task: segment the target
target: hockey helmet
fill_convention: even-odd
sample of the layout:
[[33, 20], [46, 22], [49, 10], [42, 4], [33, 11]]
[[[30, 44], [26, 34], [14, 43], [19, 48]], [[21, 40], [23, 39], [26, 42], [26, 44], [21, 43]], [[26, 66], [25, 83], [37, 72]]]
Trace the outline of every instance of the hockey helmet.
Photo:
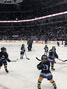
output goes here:
[[6, 50], [6, 49], [7, 48], [3, 47], [2, 46], [1, 51]]
[[23, 47], [26, 45], [22, 44], [22, 48]]
[[46, 59], [47, 61], [47, 55], [42, 55], [41, 60]]
[[44, 46], [47, 47], [47, 45]]
[[53, 45], [52, 50], [56, 50], [55, 45], [54, 47]]

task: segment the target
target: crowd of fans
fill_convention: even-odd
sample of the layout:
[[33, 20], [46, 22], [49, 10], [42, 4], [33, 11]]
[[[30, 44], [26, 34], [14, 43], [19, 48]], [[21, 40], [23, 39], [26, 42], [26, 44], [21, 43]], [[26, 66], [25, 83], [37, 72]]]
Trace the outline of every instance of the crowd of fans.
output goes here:
[[[67, 14], [63, 15], [53, 17], [40, 20], [31, 22], [19, 23], [0, 23], [0, 40], [28, 40], [26, 39], [30, 38], [34, 40], [65, 40], [67, 37]], [[66, 0], [57, 0], [54, 2], [51, 0], [32, 0], [34, 1], [30, 0], [24, 0], [24, 2], [20, 4], [14, 5], [4, 5], [0, 4], [0, 20], [17, 20], [26, 19], [30, 19], [46, 15], [48, 15], [56, 13], [62, 12], [67, 10], [67, 1], [65, 4], [64, 1]], [[37, 2], [39, 3], [36, 3]]]
[[41, 24], [43, 22], [39, 23], [38, 21], [35, 21], [35, 23], [29, 22], [28, 21], [26, 25], [26, 22], [23, 26], [23, 23], [14, 23], [16, 24], [12, 23], [12, 25], [9, 25], [9, 23], [5, 24], [5, 22], [2, 26], [1, 24], [0, 31], [0, 40], [28, 40], [26, 39], [30, 38], [34, 40], [65, 40], [67, 37], [67, 24], [64, 25], [63, 23], [56, 23], [56, 24], [51, 22], [51, 25], [50, 22]]

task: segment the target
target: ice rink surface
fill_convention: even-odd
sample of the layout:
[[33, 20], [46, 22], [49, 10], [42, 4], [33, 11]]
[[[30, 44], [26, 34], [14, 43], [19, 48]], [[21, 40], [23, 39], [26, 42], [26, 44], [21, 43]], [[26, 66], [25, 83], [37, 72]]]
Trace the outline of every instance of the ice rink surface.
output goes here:
[[[0, 89], [37, 89], [37, 82], [40, 72], [37, 68], [37, 65], [39, 62], [35, 57], [41, 58], [41, 55], [44, 54], [44, 44], [33, 44], [33, 48], [31, 52], [28, 52], [27, 49], [27, 45], [25, 45], [26, 47], [26, 52], [27, 56], [31, 59], [29, 60], [27, 60], [24, 55], [24, 59], [20, 60], [20, 52], [21, 44], [0, 44], [0, 48], [4, 46], [5, 47], [7, 48], [7, 51], [9, 55], [10, 60], [14, 60], [18, 58], [19, 60], [16, 62], [12, 62], [8, 63], [8, 68], [9, 72], [8, 74], [4, 71], [4, 67], [1, 68], [0, 73]], [[54, 71], [52, 71], [53, 76], [55, 81], [56, 81], [57, 87], [57, 89], [67, 89], [67, 66], [66, 62], [64, 63], [63, 64], [60, 60], [59, 62], [56, 58], [56, 62], [57, 62], [55, 65], [56, 70]], [[64, 60], [67, 59], [67, 47], [61, 47], [63, 46], [57, 47], [56, 45], [57, 54], [58, 52], [59, 58], [60, 58]], [[45, 79], [44, 79], [41, 86], [42, 86], [42, 89], [53, 89], [53, 87], [51, 83]], [[49, 49], [53, 46], [52, 45], [48, 45]]]

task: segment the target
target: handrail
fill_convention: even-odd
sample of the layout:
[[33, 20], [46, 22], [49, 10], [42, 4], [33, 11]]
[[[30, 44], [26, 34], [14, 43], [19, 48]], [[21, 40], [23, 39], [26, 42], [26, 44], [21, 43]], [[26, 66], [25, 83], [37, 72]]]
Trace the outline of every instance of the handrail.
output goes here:
[[39, 17], [33, 19], [21, 20], [13, 20], [9, 21], [11, 20], [5, 21], [7, 20], [1, 21], [0, 22], [1, 23], [13, 23], [26, 22], [30, 22], [39, 20], [51, 17], [57, 16], [65, 14], [67, 14], [67, 11], [63, 12], [58, 13], [45, 16]]

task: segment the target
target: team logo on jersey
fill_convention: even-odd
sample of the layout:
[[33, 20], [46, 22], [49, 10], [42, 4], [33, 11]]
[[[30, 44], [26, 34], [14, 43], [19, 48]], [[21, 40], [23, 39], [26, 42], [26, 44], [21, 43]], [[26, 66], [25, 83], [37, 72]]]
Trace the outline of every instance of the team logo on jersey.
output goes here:
[[6, 56], [2, 55], [1, 60], [5, 59], [5, 57]]

